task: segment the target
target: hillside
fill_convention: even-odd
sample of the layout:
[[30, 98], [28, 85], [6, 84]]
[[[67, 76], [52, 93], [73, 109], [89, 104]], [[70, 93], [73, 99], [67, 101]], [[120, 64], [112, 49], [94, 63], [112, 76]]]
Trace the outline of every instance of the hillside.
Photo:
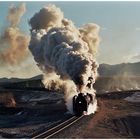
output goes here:
[[135, 62], [137, 63], [123, 63], [115, 65], [104, 64], [100, 64], [98, 71], [101, 76], [140, 76], [140, 62]]
[[[98, 92], [105, 92], [114, 91], [131, 90], [135, 90], [140, 89], [140, 62], [136, 62], [138, 63], [124, 63], [115, 65], [101, 64], [100, 65], [98, 70], [99, 74], [99, 76], [94, 85], [94, 87], [97, 91]], [[42, 82], [41, 83], [42, 75], [37, 75], [37, 76], [27, 79], [23, 79], [13, 78], [9, 79], [5, 78], [1, 79], [0, 81], [5, 81], [0, 84], [0, 86], [5, 88], [26, 89], [44, 89], [44, 86]]]

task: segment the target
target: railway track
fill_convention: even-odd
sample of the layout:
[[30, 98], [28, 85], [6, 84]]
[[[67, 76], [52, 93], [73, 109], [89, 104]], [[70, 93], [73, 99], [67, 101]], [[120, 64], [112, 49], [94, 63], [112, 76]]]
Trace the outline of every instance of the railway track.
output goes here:
[[51, 128], [50, 129], [43, 132], [31, 138], [34, 139], [45, 139], [49, 138], [58, 133], [70, 126], [82, 118], [83, 118], [84, 115], [83, 115], [79, 117], [73, 116], [67, 120], [59, 124], [58, 125]]

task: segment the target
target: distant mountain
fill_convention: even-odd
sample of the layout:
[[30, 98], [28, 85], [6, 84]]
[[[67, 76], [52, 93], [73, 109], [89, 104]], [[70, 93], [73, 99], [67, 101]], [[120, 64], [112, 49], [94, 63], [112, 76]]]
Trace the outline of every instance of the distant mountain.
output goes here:
[[38, 80], [43, 79], [43, 75], [38, 75], [36, 76], [35, 76], [27, 80]]
[[23, 81], [25, 79], [13, 78], [0, 78], [0, 83], [10, 83], [14, 82]]
[[[138, 63], [125, 63], [114, 65], [104, 64], [100, 64], [98, 70], [100, 76], [140, 76], [140, 62], [136, 62]], [[0, 81], [0, 86], [3, 83], [8, 83], [19, 82], [23, 82], [29, 80], [41, 80], [43, 77], [43, 75], [39, 75], [35, 76], [31, 78], [24, 79], [16, 78], [1, 78]]]
[[137, 63], [125, 63], [114, 65], [104, 64], [100, 64], [100, 65], [98, 69], [99, 75], [104, 76], [140, 76], [140, 62], [135, 62]]
[[23, 82], [37, 80], [41, 80], [43, 77], [43, 75], [39, 75], [35, 76], [31, 78], [22, 79], [18, 78], [0, 78], [0, 85], [3, 85], [12, 83]]

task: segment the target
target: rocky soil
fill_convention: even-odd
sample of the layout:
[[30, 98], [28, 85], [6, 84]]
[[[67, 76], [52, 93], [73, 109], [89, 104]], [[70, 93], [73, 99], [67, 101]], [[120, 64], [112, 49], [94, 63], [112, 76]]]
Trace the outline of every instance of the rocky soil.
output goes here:
[[[0, 96], [2, 100], [0, 106], [0, 138], [30, 138], [36, 134], [67, 119], [71, 115], [67, 113], [62, 93], [45, 91], [13, 90], [0, 90]], [[128, 92], [119, 92], [111, 93], [97, 94], [98, 106], [98, 111], [93, 115], [86, 116], [74, 125], [70, 127], [58, 134], [51, 138], [140, 138], [140, 103], [138, 99], [136, 102], [132, 102], [131, 98], [136, 99], [131, 95], [136, 95], [139, 99], [140, 92], [136, 92], [130, 91]], [[8, 105], [6, 103], [8, 99]], [[10, 100], [11, 97], [13, 100]], [[9, 102], [11, 101], [11, 105]]]
[[[27, 90], [23, 91], [17, 90], [7, 91], [1, 90], [0, 93], [0, 99], [4, 99], [0, 105], [0, 138], [29, 138], [40, 132], [44, 131], [44, 129], [47, 129], [63, 121], [72, 115], [68, 114], [66, 109], [63, 97], [61, 93], [41, 91], [29, 91]], [[15, 107], [11, 106], [12, 107], [8, 106], [6, 102], [11, 102], [10, 98], [12, 97], [16, 103]]]
[[91, 138], [89, 139], [96, 138], [113, 138], [111, 139], [118, 138], [140, 138], [140, 102], [129, 102], [125, 100], [126, 97], [131, 96], [135, 93], [131, 92], [121, 92], [117, 93], [117, 91], [115, 94], [111, 93], [99, 95], [97, 99], [98, 99], [98, 111], [93, 115], [86, 116], [82, 119], [79, 122], [60, 133], [52, 137], [53, 138], [77, 138], [81, 139], [86, 138], [86, 139]]

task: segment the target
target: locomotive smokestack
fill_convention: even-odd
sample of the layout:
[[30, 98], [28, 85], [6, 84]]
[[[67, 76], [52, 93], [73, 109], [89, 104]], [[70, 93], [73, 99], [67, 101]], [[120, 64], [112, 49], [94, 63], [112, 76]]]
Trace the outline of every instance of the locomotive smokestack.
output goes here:
[[[87, 24], [80, 28], [76, 28], [73, 22], [65, 18], [63, 12], [58, 8], [54, 5], [49, 5], [43, 8], [30, 19], [29, 23], [31, 26], [31, 39], [30, 43], [29, 48], [32, 53], [37, 64], [44, 74], [43, 82], [47, 88], [61, 90], [63, 90], [65, 97], [68, 110], [72, 112], [72, 97], [77, 94], [77, 91], [82, 91], [87, 92], [87, 86], [89, 82], [89, 76], [93, 79], [91, 84], [95, 84], [94, 83], [97, 77], [97, 71], [98, 65], [95, 59], [99, 42], [98, 31], [99, 33], [99, 26], [93, 23]], [[93, 92], [95, 92], [93, 88], [89, 89]]]

